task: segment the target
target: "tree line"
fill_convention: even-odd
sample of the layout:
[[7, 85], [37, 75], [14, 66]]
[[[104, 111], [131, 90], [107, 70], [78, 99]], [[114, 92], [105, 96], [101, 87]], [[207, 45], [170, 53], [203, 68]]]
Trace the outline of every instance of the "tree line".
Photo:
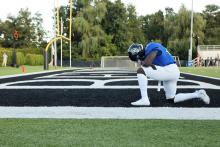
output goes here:
[[[73, 59], [98, 59], [102, 56], [127, 55], [127, 49], [131, 43], [136, 42], [146, 45], [149, 41], [156, 41], [161, 43], [168, 48], [172, 54], [178, 56], [183, 60], [187, 60], [188, 54], [190, 35], [190, 22], [191, 10], [187, 10], [183, 4], [180, 8], [178, 12], [174, 12], [173, 8], [167, 7], [164, 12], [160, 10], [155, 13], [142, 16], [138, 16], [135, 7], [132, 5], [126, 5], [119, 0], [113, 2], [109, 0], [77, 0], [73, 2], [73, 33], [71, 34], [73, 39], [72, 44], [72, 55]], [[16, 44], [20, 48], [39, 48], [44, 49], [46, 45], [46, 41], [44, 39], [46, 36], [46, 32], [42, 26], [43, 21], [40, 13], [36, 13], [33, 17], [31, 13], [28, 9], [21, 9], [16, 17], [14, 16], [9, 16], [6, 21], [0, 21], [0, 34], [5, 34], [3, 38], [0, 39], [0, 46], [7, 48], [13, 46], [13, 39], [12, 32], [14, 28], [20, 32], [20, 37]], [[216, 45], [220, 43], [220, 6], [210, 4], [205, 7], [202, 13], [194, 13], [193, 45], [194, 57], [196, 45]], [[63, 29], [67, 36], [69, 33], [69, 5], [60, 7], [60, 16], [64, 20]], [[68, 44], [64, 44], [64, 59], [69, 57]], [[60, 52], [60, 43], [58, 40], [58, 52]]]
[[5, 21], [0, 21], [0, 36], [1, 34], [0, 42], [0, 46], [4, 47], [5, 48], [12, 48], [13, 46], [14, 37], [13, 35], [14, 31], [18, 31], [19, 33], [19, 38], [17, 42], [16, 41], [16, 46], [19, 48], [40, 48], [44, 47], [46, 42], [44, 40], [46, 33], [42, 26], [43, 21], [42, 16], [39, 12], [37, 12], [32, 16], [31, 12], [30, 12], [27, 7], [26, 9], [22, 9], [19, 11], [17, 16], [15, 16], [9, 15]]

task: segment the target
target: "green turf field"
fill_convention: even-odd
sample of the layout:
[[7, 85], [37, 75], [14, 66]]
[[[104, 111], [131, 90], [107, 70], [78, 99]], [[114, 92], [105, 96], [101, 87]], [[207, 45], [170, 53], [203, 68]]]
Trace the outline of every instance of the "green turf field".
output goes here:
[[193, 74], [206, 76], [220, 78], [220, 67], [181, 67], [180, 70], [182, 72], [191, 73]]
[[[11, 75], [22, 74], [36, 72], [44, 71], [43, 66], [29, 66], [25, 65], [24, 68], [24, 72], [22, 72], [22, 67], [20, 66], [19, 68], [11, 67], [0, 67], [0, 76]], [[60, 67], [56, 68], [54, 67], [50, 67], [50, 70], [62, 69]]]
[[220, 121], [188, 121], [166, 120], [94, 120], [73, 120], [43, 119], [0, 119], [0, 142], [1, 146], [20, 146], [24, 147], [41, 146], [68, 147], [66, 146], [81, 147], [153, 147], [177, 147], [181, 146], [188, 147], [194, 146], [201, 147], [206, 146], [211, 147], [220, 146]]
[[[220, 78], [220, 67], [193, 67], [195, 68], [191, 67], [181, 67], [180, 70], [182, 72], [192, 73], [195, 74], [207, 76]], [[21, 67], [17, 68], [11, 67], [0, 67], [0, 76], [7, 75], [9, 75], [22, 74], [22, 71]], [[24, 66], [25, 72], [23, 73], [27, 73], [43, 71], [43, 66]], [[55, 70], [55, 68], [54, 67], [50, 67], [50, 70]], [[57, 69], [62, 69], [58, 67]]]

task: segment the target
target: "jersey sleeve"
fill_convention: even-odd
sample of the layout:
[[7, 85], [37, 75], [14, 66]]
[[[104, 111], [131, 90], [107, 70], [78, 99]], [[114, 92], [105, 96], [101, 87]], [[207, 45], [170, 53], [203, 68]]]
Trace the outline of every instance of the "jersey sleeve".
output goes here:
[[161, 46], [157, 43], [152, 43], [148, 45], [145, 49], [145, 55], [147, 55], [154, 51], [157, 51], [157, 56], [160, 56], [162, 53]]
[[157, 51], [157, 56], [159, 56], [163, 53], [162, 52], [157, 46], [156, 48], [152, 49], [152, 53], [153, 51]]

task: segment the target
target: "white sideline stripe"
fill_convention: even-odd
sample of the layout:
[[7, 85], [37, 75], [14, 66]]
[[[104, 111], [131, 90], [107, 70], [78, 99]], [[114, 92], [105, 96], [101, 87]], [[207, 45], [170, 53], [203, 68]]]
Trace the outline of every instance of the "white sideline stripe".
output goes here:
[[114, 107], [0, 107], [0, 118], [48, 118], [67, 119], [71, 118], [76, 119], [165, 119], [186, 120], [220, 120], [220, 108], [181, 108], [159, 107], [144, 107], [134, 108]]
[[[89, 77], [94, 77], [96, 76], [82, 76], [79, 74], [83, 74], [87, 73], [85, 74], [97, 75], [98, 73], [98, 76], [95, 77], [103, 77], [106, 75], [110, 75], [108, 74], [114, 75], [122, 74], [126, 74], [126, 75], [126, 76], [117, 76], [120, 77], [133, 77], [131, 76], [127, 76], [128, 75], [127, 74], [131, 73], [135, 73], [133, 72], [131, 72], [129, 71], [125, 73], [123, 70], [123, 72], [119, 71], [118, 70], [116, 74], [116, 71], [106, 71], [108, 72], [103, 71], [93, 72], [94, 71], [86, 72], [79, 72], [82, 70], [78, 70], [80, 71], [69, 72], [58, 74], [54, 74], [46, 76], [38, 77], [34, 79], [49, 78], [53, 78], [66, 77], [70, 77], [68, 78], [75, 77], [82, 77], [80, 78]], [[114, 77], [116, 76], [111, 76]], [[107, 74], [105, 74], [106, 72]], [[135, 75], [134, 77], [136, 77]]]

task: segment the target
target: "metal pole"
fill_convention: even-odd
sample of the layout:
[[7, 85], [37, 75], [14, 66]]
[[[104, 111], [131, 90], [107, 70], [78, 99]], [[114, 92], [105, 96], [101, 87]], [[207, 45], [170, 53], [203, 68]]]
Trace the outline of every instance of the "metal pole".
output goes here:
[[[61, 68], [62, 66], [62, 47], [63, 49], [62, 41], [62, 37], [61, 39], [61, 59], [60, 57], [61, 63]], [[63, 21], [61, 16], [61, 35], [63, 35]]]
[[71, 39], [69, 42], [70, 54], [70, 69], [72, 66], [72, 60], [71, 57], [72, 59], [71, 52], [71, 46], [72, 48], [71, 43]]
[[[59, 0], [56, 1], [56, 7], [55, 5], [56, 9], [56, 12], [55, 10], [56, 16], [55, 14], [56, 17], [55, 22], [55, 26], [56, 30], [55, 33], [55, 37], [59, 36], [60, 34], [60, 24], [59, 20], [60, 22], [59, 15], [59, 8], [60, 10], [59, 5]], [[55, 69], [57, 66], [57, 42], [55, 42], [55, 54], [54, 59]]]
[[57, 45], [55, 41], [56, 46], [55, 44], [55, 48], [54, 59], [54, 65], [56, 69], [57, 66]]
[[57, 9], [56, 14], [56, 18], [57, 16], [56, 21], [56, 30], [57, 30], [56, 34], [59, 35], [60, 35], [60, 24], [59, 20], [60, 22], [59, 15], [59, 8], [60, 10], [59, 4], [59, 0], [57, 0], [56, 9]]
[[72, 66], [72, 55], [71, 57], [72, 49], [71, 43], [72, 29], [72, 0], [70, 0], [70, 16], [69, 29], [69, 36], [70, 42], [69, 40], [70, 46], [69, 44], [70, 52], [70, 69]]
[[48, 66], [49, 68], [48, 63], [48, 51], [45, 50], [44, 53], [44, 70], [48, 70], [49, 69]]
[[[54, 21], [54, 38], [57, 37], [57, 30], [58, 32], [57, 27], [57, 20], [56, 22], [57, 17], [57, 13], [56, 8], [57, 10], [56, 5], [56, 0], [54, 0], [54, 18], [55, 16]], [[54, 52], [52, 56], [53, 60], [53, 61], [52, 65], [56, 67], [56, 56], [57, 46], [56, 39], [53, 44], [54, 46]]]
[[193, 35], [193, 0], [192, 0], [192, 4], [191, 17], [191, 26], [190, 39], [190, 47], [188, 59], [188, 63], [190, 61], [192, 61], [192, 49]]
[[13, 47], [13, 62], [12, 66], [15, 67], [17, 66], [16, 51], [16, 44], [15, 46], [16, 42], [14, 38]]

